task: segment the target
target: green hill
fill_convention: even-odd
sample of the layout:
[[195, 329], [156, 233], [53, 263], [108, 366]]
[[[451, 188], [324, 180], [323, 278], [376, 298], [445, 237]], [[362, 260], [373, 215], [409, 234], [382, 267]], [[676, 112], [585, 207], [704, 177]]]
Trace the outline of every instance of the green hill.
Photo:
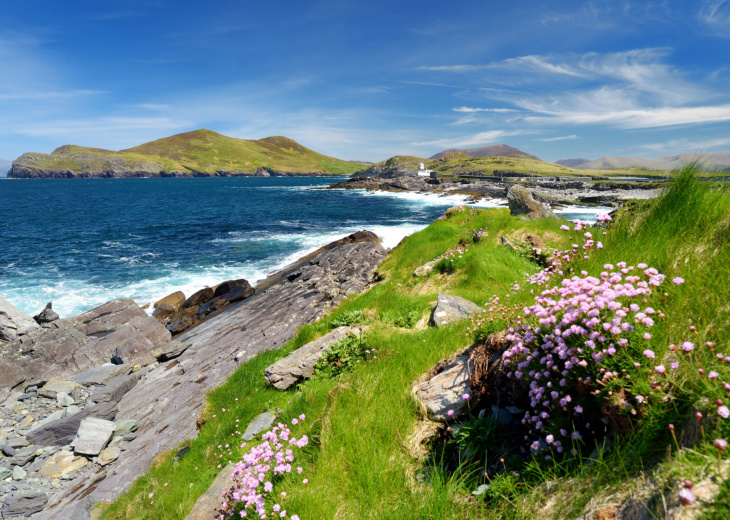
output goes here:
[[214, 176], [328, 174], [349, 174], [362, 168], [365, 164], [346, 161], [323, 155], [311, 150], [288, 138], [279, 136], [265, 138], [260, 140], [246, 140], [229, 137], [209, 130], [203, 129], [171, 136], [120, 151], [116, 151], [67, 145], [58, 148], [50, 154], [26, 153], [14, 161], [9, 176], [18, 178], [43, 177], [140, 177], [163, 176]]

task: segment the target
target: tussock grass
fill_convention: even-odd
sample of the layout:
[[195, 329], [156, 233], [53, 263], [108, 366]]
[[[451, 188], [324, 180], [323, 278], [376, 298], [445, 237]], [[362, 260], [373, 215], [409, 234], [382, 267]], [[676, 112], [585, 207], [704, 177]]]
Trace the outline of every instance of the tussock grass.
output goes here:
[[[717, 419], [714, 399], [728, 399], [719, 385], [697, 375], [697, 367], [720, 371], [720, 380], [730, 381], [729, 365], [716, 363], [706, 341], [715, 342], [715, 352], [730, 352], [727, 338], [730, 331], [730, 199], [727, 192], [695, 180], [693, 168], [686, 168], [658, 201], [637, 203], [622, 210], [604, 240], [605, 248], [588, 260], [576, 261], [574, 270], [598, 274], [605, 263], [648, 263], [668, 277], [656, 298], [667, 318], [653, 326], [650, 347], [657, 353], [657, 361], [674, 359], [669, 344], [692, 340], [698, 348], [680, 361], [680, 368], [655, 391], [648, 385], [657, 378], [647, 371], [633, 373], [635, 386], [645, 389], [651, 404], [623, 437], [617, 437], [586, 464], [590, 446], [576, 456], [557, 461], [532, 460], [510, 472], [493, 477], [485, 500], [465, 500], [475, 486], [474, 468], [464, 467], [452, 473], [435, 470], [429, 483], [421, 484], [414, 478], [420, 464], [409, 455], [408, 440], [421, 418], [410, 392], [413, 381], [439, 361], [472, 342], [468, 321], [441, 328], [402, 329], [379, 317], [414, 309], [425, 315], [441, 289], [482, 304], [494, 294], [504, 296], [512, 283], [540, 268], [498, 242], [499, 236], [529, 232], [547, 237], [549, 245], [564, 248], [571, 242], [558, 228], [562, 221], [526, 222], [509, 216], [506, 210], [462, 211], [405, 239], [379, 267], [384, 280], [364, 294], [353, 297], [320, 322], [304, 327], [280, 350], [264, 353], [247, 363], [209, 396], [208, 420], [184, 457], [175, 464], [170, 454], [105, 511], [104, 519], [183, 519], [219, 471], [217, 465], [237, 460], [238, 452], [217, 447], [235, 443], [236, 431], [242, 431], [249, 420], [264, 410], [279, 410], [282, 422], [305, 412], [307, 433], [312, 442], [294, 462], [306, 468], [302, 475], [287, 476], [273, 491], [287, 490], [286, 509], [304, 519], [375, 518], [385, 519], [468, 518], [573, 518], [607, 504], [619, 503], [632, 493], [645, 497], [659, 517], [664, 503], [674, 502], [681, 479], [705, 480], [719, 462], [711, 440], [730, 437], [730, 421]], [[265, 385], [264, 367], [331, 329], [335, 322], [357, 314], [369, 319], [367, 341], [382, 356], [334, 379], [313, 379], [290, 392], [278, 392]], [[478, 229], [486, 229], [487, 237], [469, 247], [455, 273], [416, 278], [412, 270], [444, 253]], [[721, 498], [708, 513], [708, 518], [730, 517], [728, 501]], [[532, 300], [528, 287], [511, 295], [511, 302], [521, 306]], [[704, 438], [692, 428], [696, 409], [705, 414]], [[683, 448], [678, 449], [667, 426], [671, 423]], [[681, 275], [687, 282], [677, 287], [668, 280]], [[717, 482], [726, 492], [730, 483]], [[153, 505], [146, 496], [155, 492]]]

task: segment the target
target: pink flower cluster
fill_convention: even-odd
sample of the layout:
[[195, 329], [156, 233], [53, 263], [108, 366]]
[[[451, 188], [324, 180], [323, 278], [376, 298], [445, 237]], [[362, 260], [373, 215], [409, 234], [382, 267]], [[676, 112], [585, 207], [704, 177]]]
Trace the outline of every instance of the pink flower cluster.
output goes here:
[[[231, 479], [235, 484], [223, 494], [224, 501], [219, 511], [218, 519], [222, 520], [227, 516], [232, 516], [239, 508], [235, 506], [240, 502], [244, 506], [239, 512], [240, 517], [247, 517], [250, 511], [262, 519], [271, 517], [286, 518], [287, 513], [278, 502], [271, 500], [269, 496], [273, 489], [276, 477], [292, 472], [292, 463], [294, 459], [293, 448], [301, 448], [309, 444], [306, 434], [296, 439], [286, 424], [280, 423], [271, 430], [263, 434], [263, 441], [260, 445], [253, 447], [242, 456], [242, 461], [237, 464]], [[293, 419], [291, 424], [295, 425], [306, 418], [303, 413], [298, 419]], [[292, 515], [291, 520], [298, 520], [298, 515]], [[299, 474], [304, 470], [297, 466], [296, 470]], [[240, 446], [245, 449], [246, 442]], [[281, 497], [285, 497], [286, 493], [282, 492]]]
[[[620, 261], [616, 266], [607, 263], [598, 278], [585, 274], [562, 280], [561, 285], [544, 291], [535, 298], [535, 304], [524, 309], [525, 318], [533, 323], [509, 328], [507, 338], [510, 345], [503, 355], [504, 363], [509, 371], [508, 377], [528, 381], [530, 386], [531, 410], [526, 411], [523, 422], [539, 435], [544, 433], [553, 414], [561, 412], [579, 416], [584, 412], [574, 393], [577, 388], [598, 388], [618, 375], [600, 368], [601, 362], [629, 344], [628, 335], [634, 331], [636, 326], [650, 327], [654, 325], [654, 316], [664, 317], [662, 313], [645, 304], [654, 287], [661, 285], [666, 278], [655, 269], [639, 263], [636, 268]], [[572, 433], [573, 439], [581, 439], [578, 429]], [[654, 352], [646, 351], [646, 357], [652, 357]], [[559, 441], [547, 443], [561, 447]]]

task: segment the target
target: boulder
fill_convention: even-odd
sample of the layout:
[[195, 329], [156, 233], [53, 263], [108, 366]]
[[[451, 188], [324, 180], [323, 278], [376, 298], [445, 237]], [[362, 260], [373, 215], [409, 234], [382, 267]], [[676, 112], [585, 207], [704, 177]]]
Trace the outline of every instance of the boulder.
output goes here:
[[222, 496], [232, 485], [231, 478], [236, 467], [236, 464], [229, 464], [223, 468], [219, 474], [206, 492], [198, 498], [192, 510], [185, 520], [208, 520], [213, 517], [216, 509], [222, 505]]
[[431, 272], [434, 268], [437, 262], [438, 261], [434, 260], [422, 265], [415, 269], [413, 275], [416, 276], [424, 276]]
[[42, 510], [48, 501], [48, 497], [45, 493], [38, 492], [21, 495], [11, 494], [7, 496], [1, 510], [2, 517], [6, 519], [16, 517], [26, 517]]
[[38, 324], [35, 322], [31, 316], [17, 309], [0, 295], [0, 343], [8, 342], [17, 338], [18, 336], [39, 328]]
[[140, 422], [136, 420], [132, 419], [123, 419], [115, 421], [115, 430], [114, 434], [119, 436], [123, 436], [131, 433], [137, 430], [140, 426]]
[[508, 203], [511, 215], [527, 215], [529, 219], [548, 218], [556, 218], [549, 205], [545, 204], [534, 199], [532, 192], [526, 188], [517, 184], [511, 186], [507, 193]]
[[56, 400], [59, 394], [63, 393], [69, 395], [76, 389], [80, 387], [80, 386], [72, 381], [68, 381], [57, 379], [51, 379], [43, 387], [38, 390], [38, 395]]
[[52, 309], [52, 302], [48, 302], [45, 308], [37, 315], [33, 317], [37, 324], [42, 326], [46, 326], [51, 323], [60, 319], [59, 315], [54, 311]]
[[105, 466], [114, 461], [120, 456], [121, 452], [119, 447], [113, 446], [115, 447], [108, 447], [101, 451], [98, 457], [98, 464], [101, 466]]
[[73, 472], [86, 466], [88, 460], [84, 457], [75, 455], [71, 451], [63, 450], [52, 454], [43, 464], [39, 472], [41, 477], [45, 477], [58, 479], [65, 475]]
[[436, 305], [432, 311], [431, 321], [434, 326], [442, 326], [466, 318], [472, 314], [480, 311], [482, 309], [476, 304], [463, 298], [443, 293], [439, 293]]
[[249, 441], [255, 438], [260, 433], [266, 430], [272, 426], [276, 418], [276, 414], [269, 412], [265, 412], [260, 414], [251, 421], [242, 436], [243, 441]]
[[251, 296], [253, 293], [253, 289], [248, 281], [244, 279], [240, 279], [236, 280], [232, 280], [226, 281], [217, 286], [214, 293], [213, 298], [225, 295], [229, 293], [235, 289], [239, 287], [243, 287], [243, 292], [250, 291]]
[[187, 299], [180, 305], [180, 310], [185, 309], [197, 306], [199, 306], [213, 298], [215, 292], [212, 288], [206, 287], [196, 292]]
[[268, 382], [279, 390], [286, 390], [298, 382], [314, 376], [314, 367], [327, 347], [351, 334], [356, 334], [360, 331], [355, 327], [343, 326], [333, 330], [324, 336], [305, 345], [290, 354], [285, 358], [276, 362], [265, 369], [265, 376]]
[[89, 456], [97, 456], [106, 446], [110, 440], [114, 432], [115, 426], [114, 422], [94, 417], [88, 417], [81, 422], [80, 426], [72, 445], [76, 453]]
[[191, 342], [170, 341], [152, 350], [151, 353], [155, 356], [158, 361], [164, 362], [179, 356], [191, 346]]
[[152, 316], [160, 322], [160, 323], [165, 324], [169, 323], [170, 319], [175, 315], [178, 309], [169, 304], [165, 303], [162, 303], [153, 310]]
[[111, 365], [111, 364], [92, 368], [84, 372], [73, 377], [72, 380], [76, 383], [83, 386], [102, 385], [107, 385], [110, 381], [119, 376], [127, 375], [132, 369], [132, 364]]
[[179, 308], [186, 299], [184, 293], [181, 291], [177, 291], [164, 297], [153, 304], [153, 308], [156, 309], [163, 304], [169, 305], [176, 310]]
[[37, 447], [33, 446], [29, 446], [24, 448], [17, 452], [14, 456], [9, 459], [9, 462], [11, 465], [24, 466], [36, 458], [36, 451]]
[[452, 418], [448, 415], [449, 409], [454, 411], [453, 417], [457, 417], [467, 410], [467, 402], [463, 398], [463, 394], [470, 394], [470, 376], [474, 368], [469, 362], [470, 356], [468, 352], [457, 357], [443, 366], [438, 368], [435, 374], [428, 374], [415, 383], [413, 389], [413, 394], [424, 410], [429, 418], [434, 421], [445, 422]]

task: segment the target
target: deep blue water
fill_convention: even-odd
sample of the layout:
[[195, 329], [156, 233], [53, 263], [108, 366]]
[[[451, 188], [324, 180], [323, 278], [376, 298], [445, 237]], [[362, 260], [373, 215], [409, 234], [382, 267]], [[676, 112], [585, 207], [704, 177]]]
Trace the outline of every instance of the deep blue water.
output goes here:
[[[342, 179], [304, 177], [244, 178], [30, 180], [0, 180], [0, 294], [18, 308], [35, 315], [49, 300], [62, 317], [78, 314], [116, 297], [130, 297], [142, 306], [179, 289], [188, 295], [200, 288], [233, 278], [245, 278], [253, 283], [271, 271], [335, 239], [361, 229], [370, 229], [384, 238], [385, 247], [394, 247], [401, 238], [427, 225], [447, 208], [461, 202], [458, 196], [443, 197], [415, 194], [376, 194], [360, 191], [312, 190]], [[578, 212], [571, 217], [590, 218], [591, 213]], [[487, 200], [480, 206], [494, 206]]]

